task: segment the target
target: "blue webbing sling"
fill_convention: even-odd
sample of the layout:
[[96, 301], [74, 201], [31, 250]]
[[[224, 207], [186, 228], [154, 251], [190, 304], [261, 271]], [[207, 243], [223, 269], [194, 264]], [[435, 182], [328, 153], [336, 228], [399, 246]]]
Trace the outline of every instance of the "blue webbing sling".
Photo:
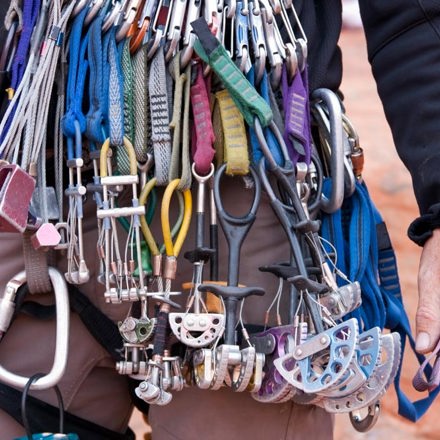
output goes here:
[[[407, 340], [421, 365], [425, 358], [415, 351], [415, 343], [408, 318], [403, 304], [395, 254], [385, 224], [370, 197], [365, 183], [357, 182], [355, 191], [352, 196], [345, 199], [342, 208], [333, 214], [323, 214], [321, 233], [323, 238], [333, 244], [337, 254], [337, 268], [347, 275], [350, 280], [356, 280], [360, 282], [362, 293], [362, 306], [347, 317], [357, 317], [361, 328], [365, 331], [375, 326], [398, 332], [401, 338], [402, 358], [394, 381], [394, 385], [398, 400], [398, 413], [406, 419], [415, 422], [426, 413], [440, 390], [439, 386], [422, 399], [412, 402], [400, 388], [400, 379], [405, 345]], [[433, 368], [428, 364], [424, 373], [429, 377]], [[331, 179], [324, 181], [324, 191], [330, 187]], [[339, 286], [347, 282], [338, 277]], [[329, 246], [325, 245], [328, 252], [332, 251]]]

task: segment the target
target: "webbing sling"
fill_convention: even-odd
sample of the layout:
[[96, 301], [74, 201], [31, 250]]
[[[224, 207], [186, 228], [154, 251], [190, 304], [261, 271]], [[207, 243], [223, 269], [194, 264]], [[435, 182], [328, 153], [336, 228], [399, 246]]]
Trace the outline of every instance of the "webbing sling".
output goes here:
[[147, 46], [142, 46], [133, 57], [134, 83], [134, 95], [133, 99], [134, 113], [134, 146], [138, 162], [144, 163], [148, 160], [147, 151], [147, 145], [149, 137], [149, 126], [148, 115], [149, 111], [148, 92], [148, 69]]
[[134, 124], [134, 70], [132, 58], [130, 52], [130, 44], [131, 38], [127, 38], [120, 43], [118, 47], [123, 75], [124, 81], [124, 128], [126, 137], [134, 144], [135, 129]]
[[310, 121], [309, 95], [308, 84], [307, 67], [302, 72], [298, 71], [289, 85], [288, 80], [287, 66], [283, 66], [282, 80], [283, 100], [283, 104], [285, 111], [285, 126], [284, 137], [291, 161], [295, 164], [299, 161], [304, 162], [309, 166], [311, 159], [311, 144]]
[[31, 39], [40, 9], [41, 0], [24, 0], [23, 5], [23, 26], [21, 32], [16, 54], [12, 66], [11, 87], [15, 92], [24, 74], [27, 63], [27, 57], [28, 51], [31, 45]]
[[265, 130], [265, 135], [268, 139], [269, 148], [277, 163], [283, 163], [283, 159], [280, 155], [280, 149], [277, 141], [271, 130], [266, 129], [273, 120], [273, 114], [270, 105], [270, 101], [269, 84], [267, 80], [267, 75], [265, 71], [259, 85], [261, 96], [252, 84], [254, 76], [253, 69], [250, 70], [247, 79], [229, 57], [225, 49], [211, 33], [205, 21], [201, 18], [192, 23], [193, 28], [199, 39], [195, 42], [195, 49], [197, 53], [203, 60], [209, 64], [224, 84], [236, 105], [242, 114], [246, 122], [250, 128], [251, 140], [253, 147], [254, 162], [257, 163], [258, 159], [261, 155], [255, 133], [252, 134], [255, 121], [257, 117], [261, 125]]
[[[110, 145], [115, 147], [116, 155], [117, 170], [120, 174], [125, 175], [131, 174], [131, 166], [129, 156], [124, 145], [124, 136], [126, 135], [125, 126], [126, 121], [124, 109], [125, 101], [125, 81], [121, 59], [124, 47], [121, 42], [118, 50], [116, 38], [116, 29], [114, 26], [108, 33], [108, 40], [104, 39], [107, 44], [108, 56], [107, 60], [109, 69], [109, 73], [108, 102], [109, 112], [108, 116]], [[131, 122], [129, 126], [129, 129], [133, 128]]]
[[[355, 192], [351, 198], [345, 200], [342, 209], [331, 215], [323, 215], [321, 233], [323, 238], [333, 243], [337, 256], [337, 268], [349, 275], [349, 279], [359, 280], [362, 288], [362, 306], [351, 315], [357, 317], [363, 325], [365, 330], [377, 326], [398, 332], [401, 338], [401, 348], [403, 357], [405, 345], [407, 339], [420, 364], [424, 362], [424, 357], [415, 352], [415, 342], [413, 338], [409, 322], [402, 300], [395, 256], [385, 225], [381, 217], [370, 198], [365, 184], [357, 182]], [[400, 415], [414, 422], [418, 420], [427, 411], [437, 395], [440, 388], [431, 391], [427, 397], [414, 402], [410, 400], [400, 388], [400, 379], [402, 364], [400, 363], [394, 382], [395, 389], [398, 399], [398, 411]], [[425, 371], [428, 377], [431, 373], [431, 368], [428, 364]], [[323, 186], [328, 188], [330, 182], [326, 180]]]
[[262, 126], [267, 127], [273, 118], [272, 112], [270, 107], [265, 101], [255, 90], [229, 56], [226, 50], [220, 43], [211, 33], [207, 24], [203, 17], [191, 23], [191, 25], [199, 39], [195, 41], [194, 49], [203, 61], [207, 62], [213, 69], [219, 78], [224, 84], [249, 126], [253, 126], [255, 116], [257, 116]]
[[79, 123], [81, 134], [86, 130], [86, 120], [82, 110], [82, 104], [85, 84], [88, 67], [88, 62], [85, 56], [88, 43], [88, 34], [86, 34], [82, 40], [82, 33], [84, 21], [87, 12], [86, 7], [75, 19], [72, 25], [69, 43], [69, 64], [66, 93], [67, 97], [66, 108], [66, 112], [62, 119], [62, 126], [63, 132], [66, 137], [74, 139], [76, 135], [75, 120]]
[[203, 71], [201, 64], [197, 63], [193, 68], [195, 78], [191, 86], [191, 103], [194, 123], [192, 135], [192, 155], [196, 171], [200, 175], [205, 175], [209, 173], [215, 153], [213, 146], [215, 140], [213, 128], [211, 120], [211, 112], [209, 98], [209, 91], [208, 80], [204, 78]]
[[[28, 60], [28, 54], [31, 44], [31, 38], [39, 13], [41, 0], [24, 0], [23, 5], [22, 23], [23, 24], [16, 52], [11, 69], [11, 82], [8, 91], [10, 101], [12, 97], [17, 89], [24, 75], [24, 73]], [[0, 140], [2, 142], [14, 118], [16, 105], [15, 105], [6, 122], [6, 125], [1, 133]]]
[[214, 147], [218, 164], [225, 162], [227, 163], [226, 172], [227, 175], [235, 175], [240, 174], [245, 175], [249, 173], [249, 161], [248, 144], [244, 120], [226, 88], [215, 93], [215, 102], [213, 112], [213, 127], [215, 135]]
[[[284, 165], [284, 159], [278, 142], [273, 132], [266, 127], [264, 130], [264, 135], [268, 146], [274, 159], [278, 165]], [[252, 158], [254, 165], [258, 164], [263, 156], [257, 136], [253, 127], [251, 126], [249, 130], [250, 141], [252, 149]], [[265, 70], [258, 86], [258, 91], [266, 103], [270, 106], [269, 85], [267, 72]], [[247, 77], [251, 85], [254, 86], [254, 75], [255, 77], [254, 66], [248, 71]]]
[[101, 29], [102, 25], [102, 18], [100, 14], [90, 26], [89, 30], [88, 53], [88, 59], [90, 68], [89, 83], [89, 95], [90, 107], [86, 117], [87, 124], [85, 134], [92, 144], [92, 150], [102, 145], [106, 137], [105, 128], [106, 105], [105, 92], [108, 82], [108, 74], [104, 71], [103, 64], [103, 54], [102, 33]]
[[160, 47], [151, 61], [148, 81], [150, 104], [151, 130], [151, 142], [154, 150], [155, 170], [155, 174], [158, 186], [164, 186], [168, 184], [169, 180], [169, 168], [171, 160], [171, 135], [169, 127], [169, 123], [168, 94], [165, 70], [165, 63], [163, 47]]
[[169, 181], [180, 178], [179, 190], [184, 190], [190, 188], [192, 179], [191, 171], [188, 130], [189, 132], [189, 115], [185, 113], [189, 111], [189, 92], [191, 72], [191, 66], [187, 66], [184, 72], [180, 72], [180, 52], [170, 62], [169, 68], [175, 84], [174, 89], [174, 99], [172, 117], [169, 126], [172, 136], [171, 161], [169, 169]]
[[[135, 136], [134, 117], [133, 104], [134, 100], [133, 93], [134, 85], [133, 66], [129, 49], [130, 39], [123, 39], [117, 47], [117, 56], [109, 59], [112, 65], [111, 69], [118, 72], [118, 76], [115, 76], [113, 81], [110, 82], [110, 88], [118, 89], [121, 93], [123, 100], [119, 105], [123, 127], [122, 133], [133, 143]], [[128, 155], [122, 143], [117, 145], [116, 154], [117, 171], [121, 174], [126, 175], [130, 173], [130, 165]], [[115, 27], [112, 28], [114, 37], [115, 49], [117, 40]], [[110, 117], [110, 124], [114, 123], [111, 115]]]

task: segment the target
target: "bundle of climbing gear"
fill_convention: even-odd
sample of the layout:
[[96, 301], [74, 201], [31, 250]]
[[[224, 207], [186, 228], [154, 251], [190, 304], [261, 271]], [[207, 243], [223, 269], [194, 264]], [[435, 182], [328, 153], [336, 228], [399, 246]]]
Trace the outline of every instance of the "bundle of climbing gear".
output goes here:
[[[405, 337], [413, 338], [403, 308], [394, 254], [384, 225], [369, 196], [362, 177], [363, 155], [356, 133], [336, 94], [326, 89], [308, 90], [307, 39], [292, 1], [190, 0], [12, 0], [5, 22], [9, 33], [2, 55], [3, 115], [0, 126], [0, 230], [23, 234], [25, 270], [9, 282], [0, 305], [0, 337], [11, 326], [20, 286], [26, 282], [30, 293], [46, 292], [54, 286], [59, 326], [54, 366], [50, 374], [30, 381], [0, 367], [0, 380], [11, 386], [44, 389], [57, 385], [64, 371], [67, 356], [68, 306], [66, 283], [79, 286], [91, 280], [90, 262], [99, 259], [99, 278], [107, 304], [132, 303], [128, 316], [118, 324], [123, 356], [115, 365], [118, 372], [139, 380], [135, 395], [149, 404], [166, 405], [185, 385], [213, 391], [226, 386], [233, 392], [249, 392], [257, 402], [315, 404], [332, 413], [348, 413], [355, 429], [366, 431], [377, 421], [380, 399], [394, 380], [399, 399], [399, 411], [415, 421], [438, 393], [435, 388], [425, 400], [412, 404], [398, 387]], [[242, 245], [257, 216], [262, 191], [282, 227], [290, 250], [282, 262], [270, 261], [258, 270], [274, 275], [279, 283], [274, 293], [240, 283], [239, 277]], [[253, 196], [245, 214], [235, 216], [225, 209], [222, 183], [226, 176]], [[85, 255], [83, 233], [84, 199], [92, 197], [96, 204], [97, 255]], [[242, 320], [246, 297], [270, 295], [271, 306], [261, 318], [265, 325], [256, 330]], [[194, 268], [182, 290], [189, 290], [182, 309], [179, 303], [180, 287], [174, 281], [183, 256]], [[47, 263], [48, 250], [67, 262], [64, 277]], [[218, 255], [218, 221], [228, 245], [228, 255]], [[195, 248], [180, 255], [189, 229], [195, 233]], [[227, 264], [227, 280], [219, 279], [219, 262]], [[289, 295], [287, 310], [281, 310], [281, 297]], [[272, 308], [276, 307], [275, 325], [269, 326]], [[162, 235], [152, 225], [159, 217]]]

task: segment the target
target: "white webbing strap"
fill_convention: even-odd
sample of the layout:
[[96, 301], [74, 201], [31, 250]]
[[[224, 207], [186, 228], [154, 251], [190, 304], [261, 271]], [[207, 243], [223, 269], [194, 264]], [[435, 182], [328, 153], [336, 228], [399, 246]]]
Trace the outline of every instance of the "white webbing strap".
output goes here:
[[180, 180], [178, 189], [182, 191], [190, 188], [192, 179], [189, 148], [189, 90], [191, 71], [191, 67], [189, 64], [183, 73], [180, 72], [180, 53], [177, 53], [170, 64], [170, 67], [173, 71], [172, 75], [175, 81], [173, 112], [172, 119], [170, 123], [170, 127], [173, 131], [172, 153], [169, 177], [170, 181], [179, 178]]

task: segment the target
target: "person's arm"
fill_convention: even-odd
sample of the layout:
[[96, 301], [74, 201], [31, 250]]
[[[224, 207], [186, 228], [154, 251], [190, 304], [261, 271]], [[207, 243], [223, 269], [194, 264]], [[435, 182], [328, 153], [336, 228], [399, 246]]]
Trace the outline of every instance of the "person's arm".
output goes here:
[[419, 270], [419, 303], [416, 316], [417, 350], [422, 353], [432, 351], [440, 338], [440, 229], [440, 154], [440, 2], [432, 0], [359, 0], [367, 42], [369, 58], [388, 122], [391, 128], [398, 153], [411, 174], [415, 194], [421, 215], [410, 226], [408, 233], [412, 240], [423, 247]]

